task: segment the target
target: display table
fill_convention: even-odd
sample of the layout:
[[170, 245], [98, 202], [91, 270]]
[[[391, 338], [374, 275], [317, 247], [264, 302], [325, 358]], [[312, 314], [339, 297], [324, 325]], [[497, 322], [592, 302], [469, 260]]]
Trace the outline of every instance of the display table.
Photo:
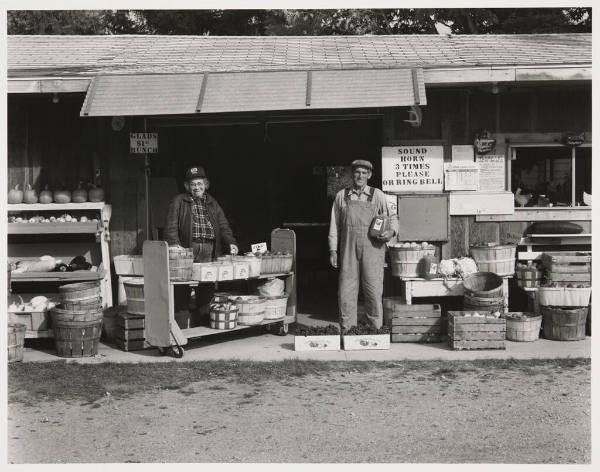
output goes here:
[[[413, 277], [401, 277], [402, 294], [405, 300], [408, 305], [412, 304], [412, 298], [417, 297], [434, 297], [457, 296], [463, 296], [464, 292], [463, 280], [460, 278], [446, 278], [448, 279], [439, 278], [428, 280], [423, 278]], [[503, 277], [503, 287], [504, 305], [506, 310], [508, 306], [508, 279], [512, 278], [512, 275]]]

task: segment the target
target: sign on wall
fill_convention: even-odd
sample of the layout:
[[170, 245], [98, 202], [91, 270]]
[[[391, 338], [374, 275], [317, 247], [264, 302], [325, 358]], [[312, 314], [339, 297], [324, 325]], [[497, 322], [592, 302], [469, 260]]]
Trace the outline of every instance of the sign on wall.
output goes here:
[[479, 187], [479, 163], [463, 161], [461, 162], [445, 163], [445, 176], [444, 187], [446, 191], [459, 190], [477, 190]]
[[392, 146], [390, 147], [382, 147], [382, 191], [387, 192], [400, 192], [443, 191], [443, 146]]
[[130, 153], [135, 154], [158, 153], [158, 133], [145, 133], [141, 132], [139, 133], [130, 133]]
[[473, 162], [474, 158], [474, 149], [473, 145], [452, 145], [452, 162], [456, 162], [463, 161]]
[[479, 191], [505, 191], [505, 155], [477, 155], [476, 161], [479, 165]]

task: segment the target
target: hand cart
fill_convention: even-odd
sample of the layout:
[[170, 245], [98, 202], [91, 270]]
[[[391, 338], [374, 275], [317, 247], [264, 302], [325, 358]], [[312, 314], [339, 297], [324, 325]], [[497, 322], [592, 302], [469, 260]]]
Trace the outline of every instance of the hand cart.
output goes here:
[[[241, 330], [252, 326], [238, 326], [232, 329], [214, 329], [203, 326], [181, 329], [175, 320], [174, 313], [174, 285], [185, 285], [196, 286], [200, 283], [210, 283], [214, 284], [219, 282], [177, 281], [171, 281], [169, 275], [169, 255], [168, 246], [165, 241], [148, 241], [143, 244], [144, 276], [145, 324], [145, 335], [147, 343], [158, 348], [160, 352], [169, 351], [176, 359], [184, 356], [184, 347], [189, 339], [195, 339], [231, 331]], [[267, 331], [276, 326], [280, 335], [286, 335], [288, 331], [288, 324], [296, 322], [296, 279], [295, 275], [296, 257], [296, 244], [295, 233], [288, 229], [274, 229], [271, 234], [271, 252], [278, 252], [286, 251], [292, 254], [293, 258], [291, 273], [262, 274], [258, 277], [249, 280], [254, 280], [278, 277], [283, 279], [285, 284], [285, 292], [288, 296], [286, 314], [283, 319], [275, 320], [265, 320], [261, 323]]]

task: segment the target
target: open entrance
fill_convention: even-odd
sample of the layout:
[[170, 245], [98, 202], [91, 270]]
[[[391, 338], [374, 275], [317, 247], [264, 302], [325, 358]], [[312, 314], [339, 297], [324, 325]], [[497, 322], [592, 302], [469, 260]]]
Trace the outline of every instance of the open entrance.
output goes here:
[[[222, 206], [229, 220], [242, 252], [250, 251], [250, 244], [269, 241], [271, 230], [278, 227], [294, 229], [297, 239], [298, 311], [324, 320], [337, 321], [337, 271], [329, 267], [327, 238], [331, 207], [333, 199], [327, 190], [328, 182], [327, 167], [348, 166], [352, 160], [359, 158], [372, 160], [376, 168], [370, 184], [380, 187], [381, 177], [378, 164], [381, 150], [381, 120], [379, 115], [361, 119], [349, 117], [338, 120], [266, 121], [243, 124], [227, 123], [214, 124], [196, 123], [179, 126], [163, 123], [155, 128], [159, 132], [160, 152], [151, 158], [152, 178], [170, 179], [172, 184], [153, 188], [152, 200], [169, 201], [175, 188], [183, 191], [183, 176], [187, 166], [200, 165], [204, 167], [210, 182], [210, 192]], [[164, 224], [164, 217], [157, 216], [154, 224], [160, 229]]]

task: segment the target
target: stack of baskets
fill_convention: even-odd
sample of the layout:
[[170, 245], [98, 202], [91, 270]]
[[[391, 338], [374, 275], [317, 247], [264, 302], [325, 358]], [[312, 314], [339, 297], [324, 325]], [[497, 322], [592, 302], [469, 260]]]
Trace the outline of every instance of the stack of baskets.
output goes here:
[[503, 278], [496, 274], [491, 272], [477, 272], [472, 274], [465, 276], [463, 281], [464, 291], [464, 310], [471, 311], [488, 311], [492, 313], [499, 312], [501, 313], [505, 312], [503, 286]]
[[579, 252], [545, 252], [542, 257], [545, 278], [547, 285], [538, 288], [536, 295], [543, 319], [542, 326], [543, 336], [548, 339], [563, 341], [573, 341], [585, 339], [586, 333], [586, 324], [591, 296], [591, 253], [584, 251]]
[[52, 323], [54, 334], [54, 341], [57, 352], [60, 357], [87, 357], [96, 355], [98, 351], [98, 344], [101, 334], [103, 315], [100, 281], [93, 281], [64, 285], [59, 288], [61, 303], [51, 311]]

